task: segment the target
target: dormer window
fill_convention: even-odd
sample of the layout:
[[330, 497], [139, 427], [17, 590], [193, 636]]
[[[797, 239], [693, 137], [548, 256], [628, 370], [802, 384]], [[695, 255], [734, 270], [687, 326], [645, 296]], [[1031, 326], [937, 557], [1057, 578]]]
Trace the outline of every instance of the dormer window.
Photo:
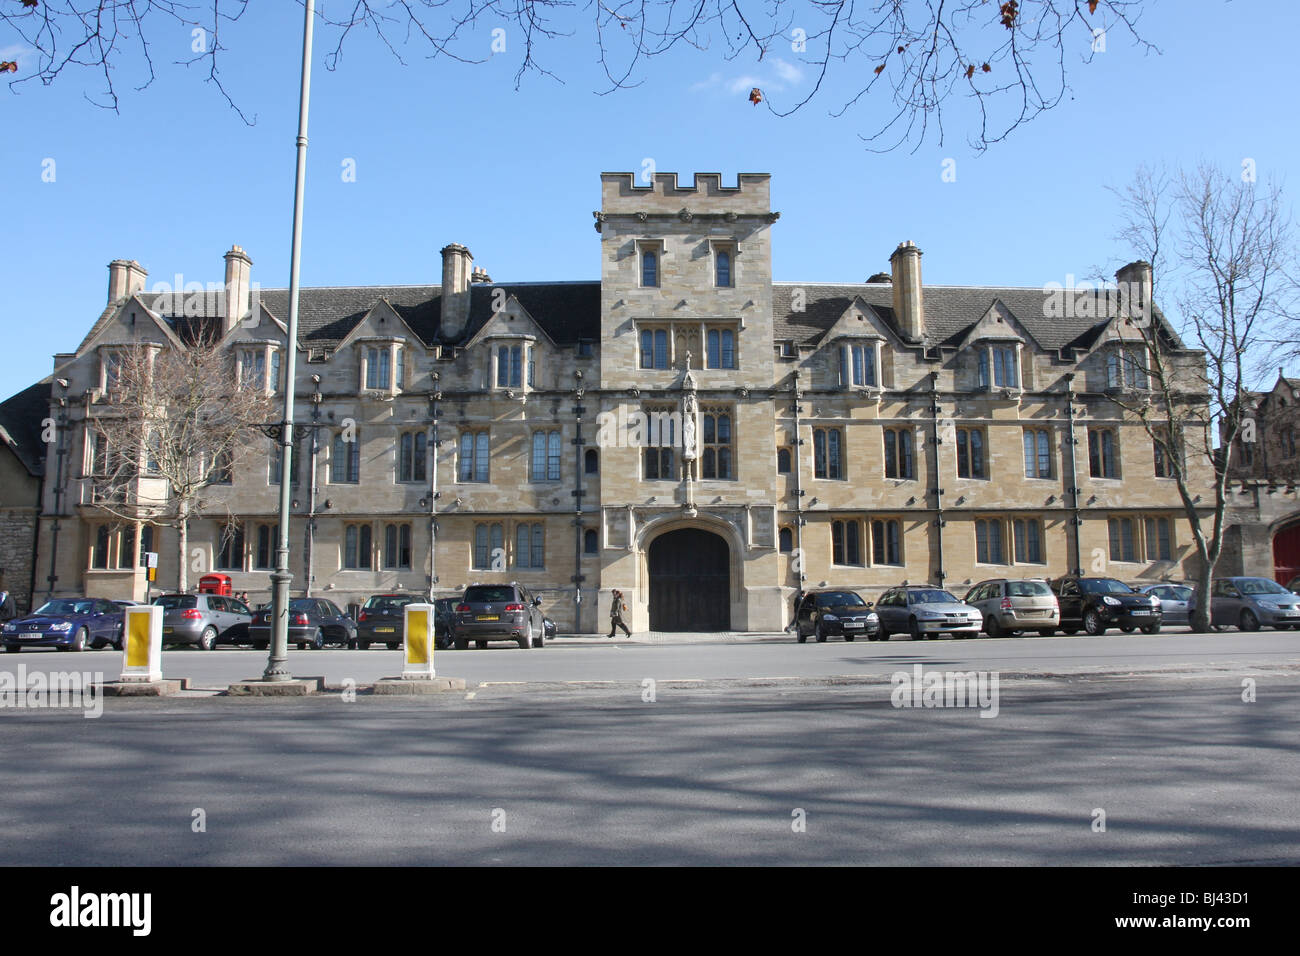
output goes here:
[[367, 391], [376, 391], [393, 393], [401, 390], [404, 386], [404, 345], [398, 340], [370, 340], [360, 347], [360, 374], [361, 388]]
[[839, 377], [841, 387], [873, 387], [879, 384], [878, 363], [878, 351], [876, 342], [848, 342], [841, 345], [839, 351]]
[[489, 380], [497, 389], [535, 388], [537, 380], [537, 356], [535, 346], [528, 340], [510, 340], [502, 341], [498, 339], [496, 345], [489, 351], [491, 366], [489, 373]]
[[[280, 354], [278, 349], [273, 346], [260, 346], [241, 349], [238, 354], [238, 378], [240, 385], [266, 392], [278, 392], [280, 387]], [[269, 378], [267, 372], [268, 366], [270, 370]]]
[[120, 388], [124, 355], [120, 350], [111, 349], [101, 352], [101, 375], [102, 387], [105, 392], [114, 392]]
[[991, 344], [979, 350], [978, 357], [978, 383], [981, 388], [1020, 388], [1019, 365], [1019, 353], [1020, 345], [1016, 344]]

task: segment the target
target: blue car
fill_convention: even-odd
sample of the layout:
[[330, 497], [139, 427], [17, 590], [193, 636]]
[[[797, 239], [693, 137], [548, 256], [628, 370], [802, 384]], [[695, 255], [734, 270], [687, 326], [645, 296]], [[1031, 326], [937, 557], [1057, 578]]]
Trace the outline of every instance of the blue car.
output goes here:
[[108, 643], [121, 650], [123, 642], [123, 609], [110, 600], [78, 598], [50, 600], [26, 617], [5, 622], [0, 631], [7, 652], [20, 652], [25, 647], [55, 647], [79, 652], [90, 649], [100, 649]]

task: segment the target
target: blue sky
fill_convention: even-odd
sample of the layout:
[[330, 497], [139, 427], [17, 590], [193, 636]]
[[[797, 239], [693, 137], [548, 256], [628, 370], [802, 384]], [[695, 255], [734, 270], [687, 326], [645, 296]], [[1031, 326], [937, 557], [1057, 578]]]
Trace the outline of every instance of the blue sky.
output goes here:
[[[400, 65], [368, 35], [351, 39], [335, 72], [322, 68], [334, 34], [318, 32], [312, 95], [303, 276], [304, 285], [437, 283], [442, 245], [463, 242], [497, 281], [596, 279], [598, 238], [591, 225], [602, 170], [640, 170], [649, 158], [659, 171], [773, 174], [775, 279], [856, 282], [884, 269], [897, 242], [912, 238], [923, 250], [926, 283], [1036, 286], [1115, 267], [1134, 256], [1115, 242], [1117, 205], [1105, 187], [1125, 185], [1140, 163], [1213, 164], [1230, 171], [1253, 158], [1260, 177], [1296, 183], [1300, 133], [1294, 120], [1294, 38], [1300, 31], [1300, 4], [1168, 0], [1149, 4], [1139, 25], [1161, 54], [1144, 52], [1114, 33], [1089, 65], [1076, 56], [1064, 102], [982, 154], [966, 144], [972, 116], [957, 102], [947, 120], [947, 139], [882, 155], [866, 151], [860, 137], [880, 122], [885, 104], [869, 100], [837, 119], [833, 93], [785, 120], [745, 101], [752, 84], [782, 103], [808, 90], [809, 70], [795, 53], [727, 62], [719, 52], [683, 49], [642, 69], [643, 85], [603, 96], [590, 35], [582, 29], [540, 53], [563, 82], [529, 74], [516, 91], [517, 48], [490, 57], [490, 22], [470, 42], [487, 60], [475, 65], [428, 59], [417, 45]], [[96, 108], [86, 100], [100, 89], [94, 74], [69, 74], [50, 87], [24, 85], [16, 95], [0, 88], [6, 135], [0, 155], [6, 249], [1, 261], [0, 394], [12, 394], [49, 371], [53, 352], [73, 350], [105, 303], [110, 259], [137, 258], [155, 281], [221, 281], [223, 252], [238, 242], [254, 259], [253, 279], [265, 287], [287, 286], [301, 30], [300, 6], [258, 3], [224, 37], [228, 89], [256, 125], [245, 125], [197, 69], [172, 64], [189, 56], [190, 32], [158, 22], [152, 50], [159, 76], [146, 91], [133, 90], [143, 77], [125, 65], [118, 72], [120, 114]], [[0, 60], [24, 54], [0, 36]], [[943, 181], [944, 160], [955, 162], [956, 181]], [[355, 182], [343, 181], [346, 162], [355, 163]], [[42, 180], [53, 159], [54, 182]]]

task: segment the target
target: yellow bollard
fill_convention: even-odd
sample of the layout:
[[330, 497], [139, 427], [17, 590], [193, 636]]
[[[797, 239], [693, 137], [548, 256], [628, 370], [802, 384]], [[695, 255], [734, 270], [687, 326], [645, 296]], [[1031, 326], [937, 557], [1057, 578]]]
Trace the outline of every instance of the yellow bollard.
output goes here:
[[123, 682], [155, 682], [162, 680], [161, 667], [162, 625], [164, 609], [158, 605], [128, 606], [124, 611], [124, 666], [119, 680]]
[[402, 676], [402, 680], [427, 680], [435, 677], [434, 662], [434, 608], [432, 604], [422, 603], [412, 603], [404, 607], [404, 645], [405, 661]]

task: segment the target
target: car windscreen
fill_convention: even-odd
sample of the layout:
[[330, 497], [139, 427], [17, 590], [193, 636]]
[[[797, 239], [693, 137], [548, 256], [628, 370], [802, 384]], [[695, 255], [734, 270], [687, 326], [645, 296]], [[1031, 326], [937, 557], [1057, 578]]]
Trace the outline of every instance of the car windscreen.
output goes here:
[[853, 606], [864, 606], [866, 602], [856, 593], [848, 591], [842, 592], [830, 592], [817, 595], [816, 602], [818, 607]]
[[1085, 593], [1094, 594], [1125, 594], [1134, 593], [1132, 588], [1120, 581], [1113, 579], [1080, 580], [1080, 587]]
[[289, 602], [289, 609], [295, 611], [304, 611], [317, 612], [319, 609], [316, 600], [307, 598], [302, 598], [298, 599], [294, 599]]
[[1047, 596], [1053, 593], [1045, 581], [1008, 581], [1007, 586], [1007, 592], [1008, 596], [1016, 597]]
[[945, 590], [934, 589], [910, 591], [910, 601], [914, 604], [943, 603], [960, 603], [957, 598]]
[[58, 616], [63, 616], [86, 612], [89, 608], [89, 602], [68, 600], [51, 600], [42, 605], [35, 613], [39, 615]]
[[1285, 588], [1270, 579], [1258, 578], [1244, 578], [1237, 581], [1240, 593], [1249, 595], [1264, 594], [1291, 594]]
[[515, 597], [513, 588], [506, 586], [474, 586], [467, 589], [464, 596], [464, 603], [499, 603], [512, 601]]
[[155, 599], [153, 603], [167, 610], [193, 608], [197, 607], [197, 597], [193, 595], [164, 595]]

